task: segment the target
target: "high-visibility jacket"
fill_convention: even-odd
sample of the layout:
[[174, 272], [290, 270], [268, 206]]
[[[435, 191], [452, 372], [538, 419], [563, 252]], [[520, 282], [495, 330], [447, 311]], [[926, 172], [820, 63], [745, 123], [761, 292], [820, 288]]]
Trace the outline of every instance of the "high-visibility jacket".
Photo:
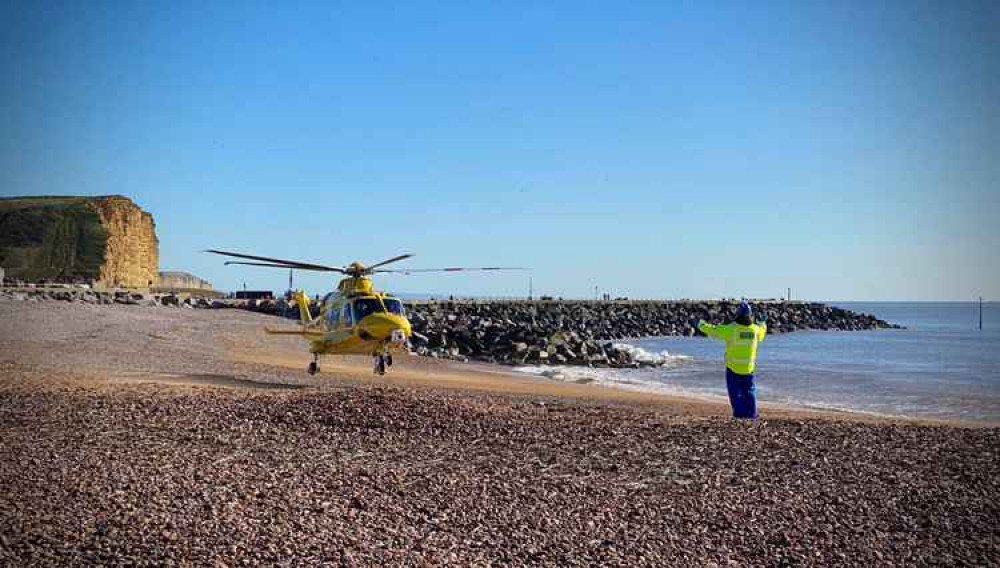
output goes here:
[[766, 333], [766, 324], [752, 324], [748, 326], [736, 323], [717, 325], [710, 324], [704, 321], [699, 321], [698, 329], [707, 335], [725, 341], [725, 359], [727, 368], [738, 374], [747, 375], [754, 373], [758, 343], [764, 340]]

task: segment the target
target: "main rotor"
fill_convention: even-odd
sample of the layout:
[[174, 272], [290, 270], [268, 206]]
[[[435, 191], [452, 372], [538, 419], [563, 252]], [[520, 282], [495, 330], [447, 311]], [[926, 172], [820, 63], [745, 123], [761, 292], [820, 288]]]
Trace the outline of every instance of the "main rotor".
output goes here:
[[259, 256], [233, 252], [210, 249], [205, 252], [236, 258], [246, 259], [242, 261], [226, 261], [224, 265], [245, 265], [324, 272], [332, 272], [339, 273], [352, 278], [364, 278], [379, 273], [392, 273], [406, 275], [414, 273], [435, 272], [480, 271], [515, 270], [527, 270], [523, 268], [511, 267], [460, 267], [417, 269], [386, 269], [381, 267], [410, 258], [413, 254], [404, 254], [367, 266], [359, 262], [353, 262], [345, 266], [331, 266], [313, 263]]

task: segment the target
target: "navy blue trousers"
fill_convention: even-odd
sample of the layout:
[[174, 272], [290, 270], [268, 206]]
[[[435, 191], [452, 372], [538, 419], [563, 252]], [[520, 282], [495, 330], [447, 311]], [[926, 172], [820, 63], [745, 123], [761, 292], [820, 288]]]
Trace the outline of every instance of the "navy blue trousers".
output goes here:
[[745, 375], [736, 373], [727, 368], [726, 373], [727, 390], [733, 413], [733, 418], [757, 419], [756, 390], [753, 374]]

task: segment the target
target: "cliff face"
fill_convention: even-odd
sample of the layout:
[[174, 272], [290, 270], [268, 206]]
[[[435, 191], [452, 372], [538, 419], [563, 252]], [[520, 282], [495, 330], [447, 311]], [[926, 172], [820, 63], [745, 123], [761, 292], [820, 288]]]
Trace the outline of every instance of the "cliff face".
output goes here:
[[0, 266], [5, 267], [8, 279], [72, 281], [76, 280], [93, 281], [106, 286], [145, 287], [156, 284], [158, 276], [158, 241], [152, 216], [142, 210], [129, 199], [121, 196], [97, 197], [29, 197], [0, 199]]
[[87, 205], [98, 213], [102, 225], [108, 234], [105, 252], [105, 262], [100, 268], [98, 280], [108, 286], [141, 287], [156, 286], [158, 279], [158, 240], [155, 233], [155, 224], [151, 214], [144, 212], [129, 199], [121, 196], [111, 196], [91, 199]]
[[158, 288], [163, 289], [190, 290], [212, 290], [213, 288], [211, 283], [188, 273], [179, 271], [160, 271], [159, 278]]

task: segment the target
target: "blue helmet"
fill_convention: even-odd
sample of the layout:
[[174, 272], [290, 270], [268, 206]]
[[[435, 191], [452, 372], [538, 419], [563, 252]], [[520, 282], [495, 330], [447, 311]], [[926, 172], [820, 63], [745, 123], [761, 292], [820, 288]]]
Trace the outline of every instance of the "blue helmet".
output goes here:
[[752, 319], [752, 308], [746, 301], [742, 301], [739, 305], [736, 312], [736, 318]]

